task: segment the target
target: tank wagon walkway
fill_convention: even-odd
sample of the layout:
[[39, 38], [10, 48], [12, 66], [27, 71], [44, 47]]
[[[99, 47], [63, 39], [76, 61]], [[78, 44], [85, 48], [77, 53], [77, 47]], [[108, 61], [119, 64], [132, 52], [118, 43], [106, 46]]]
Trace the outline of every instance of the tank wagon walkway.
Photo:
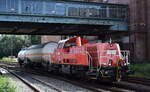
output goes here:
[[101, 29], [101, 31], [108, 30], [122, 31], [126, 31], [127, 29], [127, 15], [128, 7], [127, 5], [119, 4], [114, 4], [94, 3], [85, 2], [69, 1], [49, 0], [0, 0], [0, 33], [13, 34], [76, 34], [80, 33], [82, 34], [86, 33], [90, 33], [91, 30], [96, 33]]

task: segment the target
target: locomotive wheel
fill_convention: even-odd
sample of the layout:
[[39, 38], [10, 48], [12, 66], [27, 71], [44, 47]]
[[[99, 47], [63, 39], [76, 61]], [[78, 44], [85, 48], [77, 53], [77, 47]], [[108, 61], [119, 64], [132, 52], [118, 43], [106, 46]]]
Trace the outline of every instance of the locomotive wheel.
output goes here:
[[29, 69], [33, 67], [33, 66], [30, 60], [29, 59], [25, 59], [25, 64], [24, 62], [23, 67]]
[[119, 82], [121, 81], [122, 77], [122, 73], [120, 67], [118, 67], [116, 77], [116, 81]]
[[120, 60], [118, 63], [118, 66], [116, 68], [116, 81], [119, 82], [121, 81], [122, 77], [121, 62]]

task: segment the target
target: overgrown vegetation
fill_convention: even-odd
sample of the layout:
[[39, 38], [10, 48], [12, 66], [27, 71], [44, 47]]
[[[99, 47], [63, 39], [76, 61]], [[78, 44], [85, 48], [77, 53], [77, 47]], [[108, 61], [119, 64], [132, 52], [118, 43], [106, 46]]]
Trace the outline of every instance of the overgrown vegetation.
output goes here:
[[11, 83], [9, 78], [1, 76], [0, 77], [0, 92], [15, 92], [16, 87], [15, 86], [15, 85]]
[[134, 72], [133, 76], [140, 77], [150, 78], [150, 63], [146, 63], [144, 64], [133, 64], [131, 65], [131, 69], [134, 70], [135, 74]]
[[5, 57], [4, 57], [0, 59], [0, 62], [17, 62], [17, 58]]

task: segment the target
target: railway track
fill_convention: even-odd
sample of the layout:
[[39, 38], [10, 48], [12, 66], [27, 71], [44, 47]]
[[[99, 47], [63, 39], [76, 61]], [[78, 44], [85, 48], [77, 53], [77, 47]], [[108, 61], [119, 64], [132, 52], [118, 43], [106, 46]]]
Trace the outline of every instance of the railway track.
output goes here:
[[150, 86], [150, 79], [146, 78], [134, 77], [128, 77], [128, 82], [141, 84], [143, 85]]
[[[34, 91], [32, 92], [61, 92], [63, 91], [59, 88], [55, 87], [52, 85], [48, 84], [45, 82], [43, 82], [43, 81], [30, 76], [30, 75], [23, 73], [23, 74], [20, 72], [13, 71], [3, 67], [2, 69], [8, 71], [8, 72], [16, 77], [31, 89]], [[28, 79], [24, 77], [27, 76], [28, 76]], [[36, 85], [35, 84], [35, 83], [39, 85], [38, 86]], [[37, 82], [32, 82], [35, 81]]]
[[[69, 77], [66, 78], [66, 75], [64, 78], [64, 75], [59, 74], [55, 74], [51, 75], [51, 74], [44, 71], [40, 71], [40, 69], [33, 69], [35, 70], [31, 69], [27, 70], [29, 69], [21, 69], [18, 67], [14, 67], [14, 65], [18, 66], [18, 65], [14, 63], [12, 64], [9, 64], [9, 62], [7, 67], [7, 65], [7, 64], [2, 65], [9, 68], [11, 70], [19, 71], [35, 75], [41, 76], [45, 76], [49, 77], [63, 81], [67, 82], [74, 85], [79, 86], [83, 88], [87, 89], [94, 92], [111, 92], [109, 91], [113, 92], [111, 91], [116, 92], [126, 92], [131, 90], [128, 90], [116, 87], [117, 86], [110, 86], [114, 84], [109, 84], [109, 87], [108, 84], [104, 85], [102, 84], [101, 86], [100, 83], [94, 84], [97, 82], [93, 80], [91, 80], [87, 81], [78, 79], [76, 79]], [[34, 77], [34, 79], [38, 80], [36, 81], [40, 81], [44, 82], [43, 81], [38, 79]], [[12, 65], [12, 67], [10, 66]]]
[[[36, 71], [32, 71], [28, 70], [30, 71], [19, 69], [21, 68], [13, 69], [11, 69], [15, 67], [13, 67], [9, 68], [11, 67], [8, 68], [10, 72], [13, 71], [13, 74], [17, 75], [15, 76], [20, 76], [24, 78], [26, 76], [28, 76], [32, 79], [45, 85], [46, 86], [50, 87], [52, 89], [56, 90], [57, 92], [61, 92], [64, 90], [60, 90], [62, 89], [55, 87], [57, 86], [52, 85], [47, 82], [46, 82], [39, 78], [36, 77], [38, 76], [34, 76], [32, 75], [37, 75], [41, 76], [41, 73], [43, 76], [43, 73], [35, 72]], [[87, 92], [94, 92], [92, 91], [96, 92], [95, 91], [99, 92], [103, 92], [101, 91], [105, 92], [105, 90], [97, 89], [99, 90], [93, 89], [90, 87], [88, 88], [86, 88], [90, 90]], [[44, 92], [40, 90], [41, 91], [34, 91], [37, 92]], [[44, 91], [47, 92], [53, 92], [51, 91]], [[84, 91], [82, 92], [86, 92], [88, 91]], [[5, 66], [4, 66], [5, 68], [7, 67]], [[45, 74], [44, 76], [46, 76]], [[83, 87], [82, 85], [81, 87]], [[33, 86], [34, 88], [34, 85]], [[85, 87], [84, 88], [86, 89]]]
[[[120, 88], [116, 86], [111, 86], [114, 84], [107, 83], [106, 85], [106, 82], [104, 86], [103, 84], [105, 83], [102, 83], [102, 85], [98, 82], [97, 82], [94, 80], [87, 80], [89, 81], [81, 80], [80, 79], [78, 80], [73, 78], [65, 77], [61, 76], [63, 75], [50, 75], [48, 74], [38, 73], [34, 71], [25, 71], [23, 72], [29, 73], [35, 75], [41, 76], [41, 74], [44, 76], [45, 76], [57, 79], [63, 81], [70, 83], [74, 85], [79, 86], [83, 88], [87, 89], [93, 92], [132, 92], [130, 91], [134, 92], [133, 91], [128, 89], [122, 88]], [[62, 77], [59, 77], [60, 76]]]
[[[16, 70], [20, 71], [35, 75], [44, 76], [45, 76], [57, 79], [63, 81], [70, 83], [74, 85], [79, 86], [86, 89], [90, 90], [94, 92], [132, 92], [130, 91], [134, 92], [131, 90], [126, 88], [122, 88], [120, 87], [114, 86], [114, 84], [109, 83], [105, 83], [105, 86], [104, 84], [103, 86], [104, 83], [100, 83], [94, 80], [87, 80], [89, 81], [75, 79], [70, 77], [67, 77], [67, 78], [59, 74], [58, 75], [56, 74], [50, 75], [52, 74], [44, 73], [44, 71], [39, 71], [39, 69], [35, 70], [22, 70], [22, 69], [20, 70], [19, 68]], [[36, 72], [37, 71], [39, 72]], [[59, 77], [60, 76], [62, 77]]]
[[[89, 81], [85, 80], [87, 81], [84, 80], [76, 79], [69, 77], [68, 78], [61, 76], [63, 75], [57, 74], [59, 75], [55, 74], [57, 75], [53, 74], [52, 75], [49, 73], [44, 71], [40, 71], [40, 69], [33, 69], [35, 70], [27, 69], [22, 69], [18, 67], [9, 67], [10, 70], [13, 70], [22, 72], [34, 75], [41, 76], [45, 76], [50, 78], [54, 78], [59, 80], [67, 82], [77, 86], [79, 86], [83, 88], [87, 89], [93, 92], [132, 92], [136, 91], [136, 88], [132, 89], [131, 87], [125, 86], [124, 85], [124, 84], [119, 85], [121, 84], [108, 83], [98, 82], [94, 80], [87, 80]], [[39, 79], [39, 77], [37, 80], [37, 77], [32, 78], [31, 76], [31, 78], [36, 80], [37, 81], [44, 82], [44, 81]], [[6, 66], [7, 68], [7, 65]]]
[[[41, 80], [31, 76], [30, 74], [20, 72], [16, 71], [15, 70], [16, 74], [17, 74], [21, 76], [26, 79], [26, 80], [32, 82], [30, 83], [40, 91], [38, 92], [61, 92], [63, 91], [59, 88], [49, 84]], [[27, 76], [29, 77], [26, 77]]]
[[[3, 71], [7, 72], [11, 74], [17, 78], [26, 85], [32, 90], [35, 92], [41, 92], [31, 84], [25, 80], [25, 79], [14, 73], [3, 67], [0, 67], [0, 70]], [[3, 73], [2, 74], [3, 76]]]
[[[47, 85], [52, 86], [55, 90], [56, 86], [51, 85], [47, 82], [46, 82], [41, 79], [40, 80], [41, 74], [43, 78], [43, 76], [46, 77], [53, 78], [54, 79], [63, 81], [71, 84], [77, 86], [81, 87], [85, 89], [88, 89], [89, 91], [90, 92], [105, 92], [107, 91], [100, 88], [96, 88], [89, 85], [84, 85], [82, 84], [78, 81], [69, 80], [62, 77], [60, 77], [52, 75], [47, 74], [40, 72], [36, 72], [32, 70], [33, 71], [23, 70], [16, 70], [19, 71], [24, 72], [31, 75], [30, 77], [35, 80], [46, 84]], [[31, 77], [31, 76], [35, 76], [36, 77]], [[59, 92], [63, 91], [61, 90], [62, 91], [57, 91]]]

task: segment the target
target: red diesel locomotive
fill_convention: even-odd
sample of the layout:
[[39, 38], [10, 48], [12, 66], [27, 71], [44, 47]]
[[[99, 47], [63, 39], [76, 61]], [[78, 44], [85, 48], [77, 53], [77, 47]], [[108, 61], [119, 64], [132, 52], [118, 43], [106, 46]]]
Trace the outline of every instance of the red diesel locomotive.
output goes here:
[[[23, 61], [28, 60], [25, 62], [34, 62], [34, 60], [31, 60], [30, 57], [34, 57], [37, 58], [39, 54], [40, 55], [44, 58], [46, 58], [46, 55], [49, 60], [44, 62], [45, 59], [43, 59], [40, 63], [46, 67], [49, 71], [54, 71], [68, 73], [77, 76], [86, 76], [102, 80], [102, 79], [106, 79], [114, 81], [119, 81], [124, 78], [128, 75], [129, 71], [128, 65], [129, 65], [128, 59], [129, 53], [128, 51], [123, 51], [124, 55], [121, 52], [119, 44], [115, 43], [100, 43], [90, 44], [87, 39], [85, 39], [78, 37], [74, 37], [76, 38], [66, 39], [68, 40], [63, 40], [59, 42], [57, 47], [55, 46], [50, 48], [54, 48], [51, 52], [47, 53], [42, 52], [42, 49], [40, 53], [40, 54], [35, 51], [34, 55], [33, 53], [31, 53], [25, 54], [25, 50], [23, 55], [18, 55], [18, 59], [21, 63], [22, 65]], [[23, 56], [24, 60], [20, 60]], [[44, 47], [45, 46], [41, 47], [44, 48]], [[36, 59], [35, 59], [36, 61], [38, 60]], [[35, 47], [34, 50], [36, 49]], [[47, 50], [49, 49], [48, 47]]]

